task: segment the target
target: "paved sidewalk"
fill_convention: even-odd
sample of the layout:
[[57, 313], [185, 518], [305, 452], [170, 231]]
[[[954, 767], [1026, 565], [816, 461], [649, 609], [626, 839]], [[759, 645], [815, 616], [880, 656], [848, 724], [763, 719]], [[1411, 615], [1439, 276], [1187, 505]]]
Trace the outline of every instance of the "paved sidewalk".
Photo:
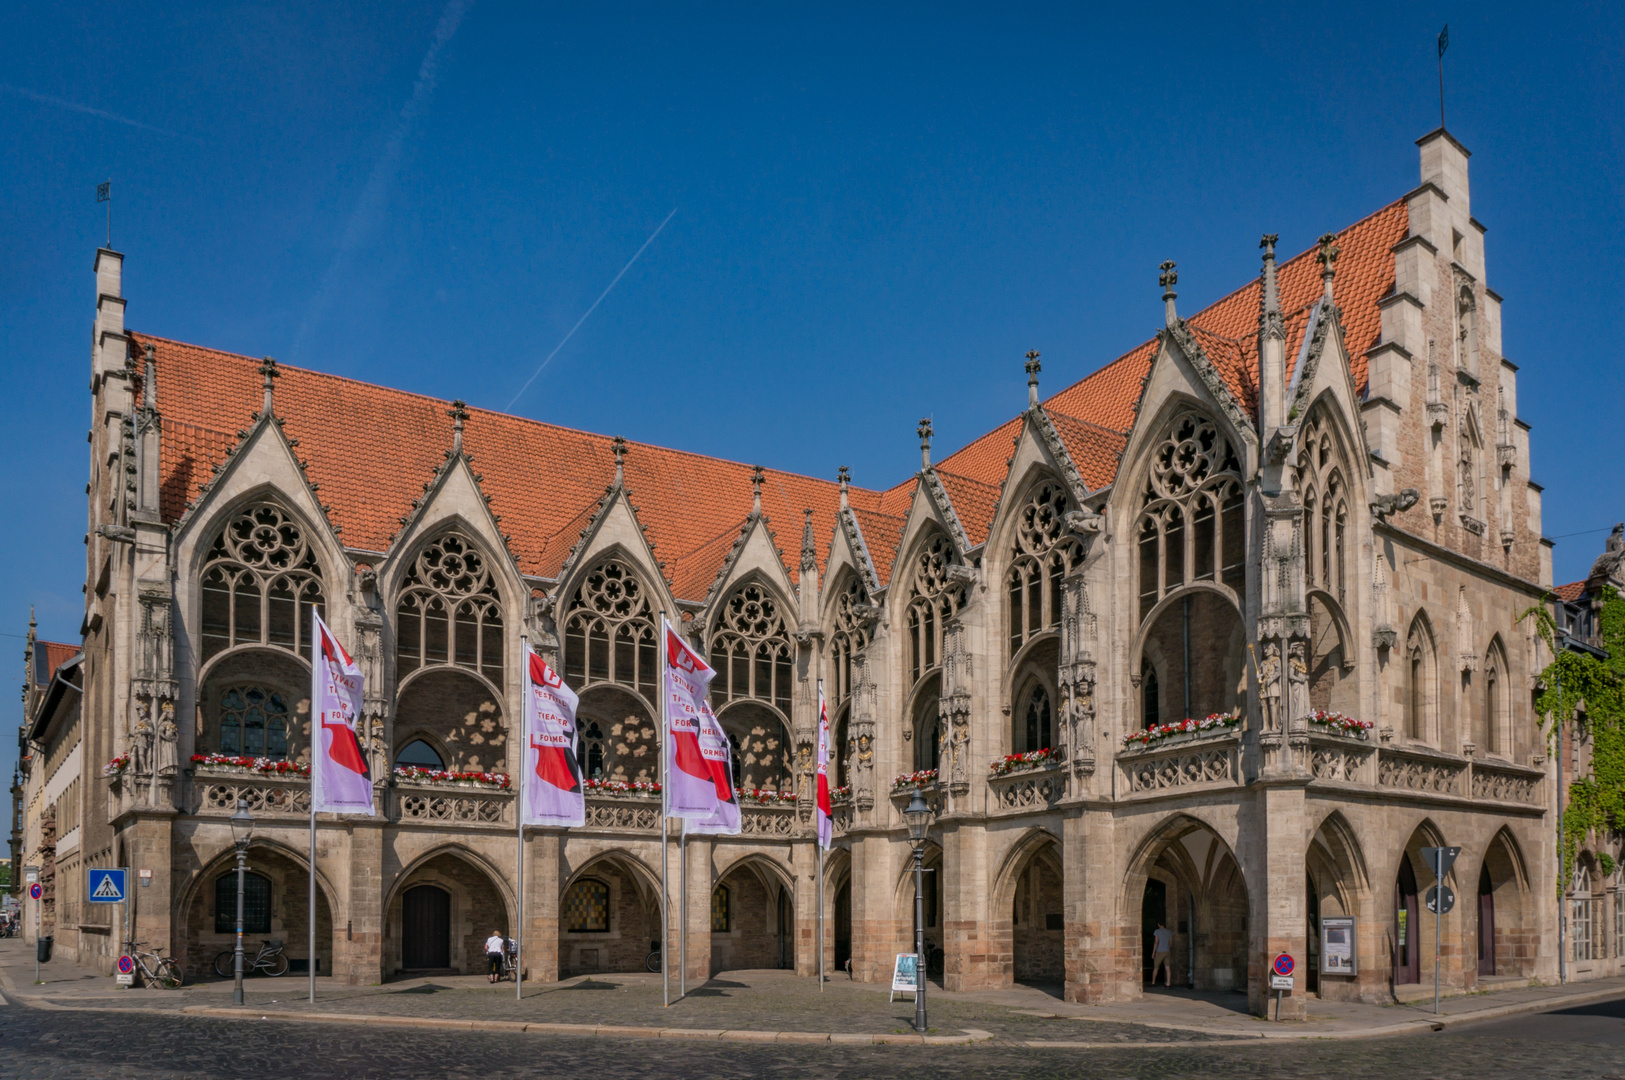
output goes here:
[[[888, 1001], [887, 988], [833, 977], [820, 994], [815, 981], [781, 971], [728, 972], [695, 987], [679, 1001], [674, 974], [672, 1007], [663, 1007], [660, 975], [617, 973], [525, 988], [523, 1000], [516, 1000], [511, 982], [492, 986], [481, 976], [401, 980], [380, 986], [348, 987], [318, 976], [316, 1004], [306, 1000], [308, 982], [302, 975], [248, 980], [245, 1009], [231, 1005], [231, 982], [210, 980], [175, 991], [117, 989], [112, 980], [58, 959], [42, 967], [42, 984], [35, 985], [32, 949], [18, 940], [0, 940], [0, 984], [19, 1003], [47, 1009], [139, 1010], [205, 1016], [254, 1014], [272, 1019], [540, 1032], [570, 1035], [871, 1043], [915, 1040], [912, 1001]], [[1005, 991], [947, 993], [933, 986], [927, 993], [932, 1036], [947, 1042], [987, 1041], [1034, 1046], [1183, 1045], [1265, 1039], [1349, 1039], [1436, 1030], [1625, 995], [1625, 977], [1562, 986], [1526, 987], [1445, 999], [1436, 1019], [1431, 1007], [1309, 1001], [1307, 1021], [1275, 1024], [1249, 1015], [1243, 994], [1199, 994], [1178, 989], [1149, 991], [1140, 1002], [1095, 1007], [1065, 1003], [1043, 989], [1021, 986]]]

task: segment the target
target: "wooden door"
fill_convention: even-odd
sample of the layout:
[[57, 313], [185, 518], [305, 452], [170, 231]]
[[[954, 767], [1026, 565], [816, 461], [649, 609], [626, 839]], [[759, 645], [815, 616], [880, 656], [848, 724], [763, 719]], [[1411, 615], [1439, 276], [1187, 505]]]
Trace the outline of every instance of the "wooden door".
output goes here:
[[407, 890], [403, 896], [403, 970], [445, 969], [450, 967], [450, 896], [444, 889], [431, 885], [420, 885]]

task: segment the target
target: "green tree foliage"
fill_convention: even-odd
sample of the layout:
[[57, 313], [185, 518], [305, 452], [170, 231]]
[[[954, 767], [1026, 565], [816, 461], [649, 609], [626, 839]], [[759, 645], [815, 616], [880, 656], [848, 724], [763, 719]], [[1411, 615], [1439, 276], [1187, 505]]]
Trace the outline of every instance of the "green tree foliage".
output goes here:
[[[1610, 833], [1625, 831], [1625, 599], [1613, 594], [1602, 604], [1599, 621], [1602, 647], [1610, 654], [1606, 661], [1586, 653], [1556, 650], [1554, 621], [1544, 604], [1530, 609], [1519, 618], [1535, 618], [1539, 635], [1552, 647], [1556, 658], [1542, 671], [1540, 692], [1535, 705], [1554, 754], [1558, 751], [1556, 717], [1563, 717], [1572, 735], [1580, 734], [1572, 720], [1577, 709], [1583, 708], [1583, 727], [1591, 742], [1591, 767], [1588, 775], [1571, 779], [1560, 841], [1563, 855], [1560, 891], [1566, 891], [1577, 853], [1590, 839], [1597, 840]], [[1611, 872], [1613, 859], [1605, 854], [1599, 857], [1599, 867], [1605, 875]]]

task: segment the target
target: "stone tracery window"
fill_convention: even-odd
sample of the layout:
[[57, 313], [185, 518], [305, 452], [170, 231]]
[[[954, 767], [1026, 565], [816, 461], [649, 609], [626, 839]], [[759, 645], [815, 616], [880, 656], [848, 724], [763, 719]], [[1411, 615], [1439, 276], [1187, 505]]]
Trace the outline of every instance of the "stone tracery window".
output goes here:
[[1050, 696], [1046, 688], [1040, 683], [1034, 683], [1025, 698], [1020, 704], [1020, 733], [1023, 737], [1017, 740], [1014, 750], [1018, 753], [1030, 752], [1051, 748], [1054, 743]]
[[448, 664], [479, 672], [499, 688], [503, 682], [504, 639], [502, 606], [488, 562], [479, 548], [463, 534], [451, 531], [422, 548], [405, 580], [397, 615], [397, 678], [401, 678], [420, 667]]
[[1176, 417], [1153, 455], [1138, 526], [1140, 619], [1144, 619], [1162, 598], [1193, 580], [1215, 580], [1240, 593], [1245, 580], [1244, 508], [1238, 456], [1212, 420], [1190, 411]]
[[851, 574], [836, 599], [835, 612], [835, 627], [831, 636], [832, 686], [831, 700], [837, 707], [849, 699], [853, 689], [852, 674], [854, 657], [862, 653], [870, 641], [870, 621], [860, 615], [860, 610], [869, 604], [868, 594], [857, 574]]
[[718, 613], [717, 628], [709, 640], [709, 662], [718, 673], [711, 683], [712, 706], [718, 710], [729, 701], [752, 698], [771, 702], [786, 715], [790, 713], [792, 685], [792, 651], [784, 619], [772, 594], [758, 582], [746, 583], [731, 594]]
[[270, 644], [302, 654], [308, 646], [311, 609], [323, 611], [322, 579], [318, 561], [301, 524], [279, 506], [262, 502], [233, 515], [211, 545], [201, 580], [201, 658], [204, 662], [231, 647], [244, 644]]
[[1066, 533], [1064, 518], [1072, 506], [1065, 487], [1050, 480], [1036, 487], [1019, 513], [1011, 568], [1008, 575], [1008, 636], [1011, 657], [1037, 633], [1059, 625], [1063, 608], [1063, 578], [1082, 564], [1083, 550], [1081, 543]]
[[224, 690], [219, 703], [219, 753], [282, 760], [287, 757], [290, 713], [282, 693], [259, 686], [235, 686]]
[[907, 617], [911, 685], [941, 664], [943, 639], [947, 622], [961, 610], [967, 601], [965, 585], [950, 576], [950, 567], [954, 565], [953, 547], [948, 537], [939, 533], [919, 550], [914, 559], [912, 588]]
[[1296, 463], [1297, 485], [1303, 493], [1303, 530], [1306, 583], [1325, 589], [1341, 602], [1345, 600], [1348, 572], [1345, 544], [1349, 510], [1342, 458], [1324, 409], [1318, 405], [1312, 412], [1303, 432]]
[[587, 574], [569, 602], [564, 624], [565, 675], [575, 689], [602, 681], [634, 688], [648, 701], [655, 702], [658, 653], [654, 613], [641, 580], [624, 563], [611, 559], [600, 563]]

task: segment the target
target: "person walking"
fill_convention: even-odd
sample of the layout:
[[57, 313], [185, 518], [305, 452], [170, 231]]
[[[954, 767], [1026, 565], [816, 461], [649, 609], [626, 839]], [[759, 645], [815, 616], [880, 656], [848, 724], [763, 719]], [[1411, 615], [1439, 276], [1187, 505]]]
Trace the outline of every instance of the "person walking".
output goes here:
[[485, 943], [485, 950], [489, 964], [488, 982], [495, 984], [501, 979], [504, 952], [506, 947], [506, 940], [500, 931], [494, 930]]
[[1171, 967], [1170, 958], [1173, 933], [1160, 921], [1153, 935], [1153, 969], [1150, 982], [1154, 987], [1159, 969], [1165, 971], [1165, 985], [1171, 988]]

